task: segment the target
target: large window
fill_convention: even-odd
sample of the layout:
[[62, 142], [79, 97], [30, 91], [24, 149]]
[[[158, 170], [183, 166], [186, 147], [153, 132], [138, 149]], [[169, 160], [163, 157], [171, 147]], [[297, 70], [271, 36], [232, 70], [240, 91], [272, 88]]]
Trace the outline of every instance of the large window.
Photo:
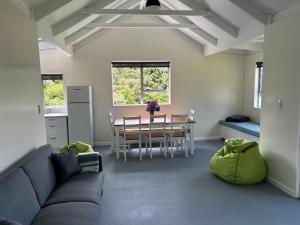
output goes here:
[[63, 107], [65, 106], [64, 95], [64, 91], [63, 76], [60, 74], [43, 74], [42, 77], [44, 96], [44, 104], [46, 108], [54, 108]]
[[257, 108], [261, 108], [262, 97], [263, 79], [263, 62], [257, 62], [256, 65], [255, 81], [254, 96], [254, 107]]
[[151, 100], [157, 100], [159, 104], [170, 104], [170, 62], [112, 62], [112, 75], [113, 101], [114, 105], [134, 105], [145, 104]]

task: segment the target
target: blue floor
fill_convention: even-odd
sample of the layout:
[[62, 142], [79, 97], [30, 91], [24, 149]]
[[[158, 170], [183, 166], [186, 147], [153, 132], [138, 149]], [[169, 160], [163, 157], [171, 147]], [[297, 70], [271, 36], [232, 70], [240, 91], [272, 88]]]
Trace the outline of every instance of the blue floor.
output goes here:
[[194, 156], [187, 158], [182, 153], [178, 153], [173, 160], [162, 158], [158, 150], [151, 161], [147, 155], [143, 161], [139, 162], [137, 152], [132, 152], [127, 163], [117, 159], [104, 147], [98, 149], [104, 156], [104, 169], [106, 174], [103, 198], [101, 202], [100, 224], [107, 225], [270, 225], [295, 225], [300, 224], [300, 201], [290, 197], [266, 182], [250, 186], [235, 186], [224, 182], [213, 175], [208, 166], [209, 160], [215, 151], [222, 146], [222, 142], [218, 141], [197, 142], [197, 149]]

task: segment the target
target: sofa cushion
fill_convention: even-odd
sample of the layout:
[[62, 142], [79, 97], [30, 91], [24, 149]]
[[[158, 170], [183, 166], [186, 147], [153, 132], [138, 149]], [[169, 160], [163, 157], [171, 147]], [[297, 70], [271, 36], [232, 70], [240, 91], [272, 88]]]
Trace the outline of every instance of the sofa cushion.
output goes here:
[[54, 188], [56, 184], [55, 172], [51, 160], [50, 155], [54, 152], [53, 148], [49, 145], [44, 145], [37, 149], [26, 163], [24, 163], [22, 167], [28, 176], [34, 188], [40, 204], [42, 206], [47, 199]]
[[73, 175], [80, 172], [80, 166], [74, 149], [68, 149], [68, 150], [61, 153], [55, 153], [51, 155], [52, 162], [54, 166], [56, 177], [58, 183], [62, 183], [63, 182]]
[[47, 207], [42, 209], [33, 221], [32, 225], [96, 225], [97, 216], [99, 211], [99, 207], [97, 204], [84, 202], [71, 202], [69, 203], [64, 203], [53, 205]]
[[18, 168], [11, 174], [0, 181], [0, 216], [8, 219], [16, 221], [24, 225], [29, 225], [40, 209], [40, 206], [34, 190], [28, 177], [22, 169]]
[[0, 218], [0, 225], [23, 225], [18, 222], [8, 219], [1, 217]]
[[60, 203], [67, 202], [85, 202], [98, 203], [100, 202], [104, 179], [104, 173], [103, 172], [99, 173], [83, 173], [77, 174], [68, 179], [66, 182], [58, 186], [53, 192], [50, 197], [46, 202], [44, 206], [47, 206]]

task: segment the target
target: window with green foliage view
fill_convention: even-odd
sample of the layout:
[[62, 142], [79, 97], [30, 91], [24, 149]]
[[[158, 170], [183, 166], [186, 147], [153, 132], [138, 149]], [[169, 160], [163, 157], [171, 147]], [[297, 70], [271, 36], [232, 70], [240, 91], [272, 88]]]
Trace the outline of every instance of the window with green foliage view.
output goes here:
[[113, 96], [113, 101], [114, 105], [132, 105], [145, 104], [149, 101], [153, 100], [157, 100], [159, 104], [170, 104], [170, 62], [112, 62], [112, 74]]
[[[54, 75], [52, 78], [50, 75], [42, 75], [43, 86], [44, 96], [44, 103], [45, 107], [49, 108], [56, 107], [64, 107], [65, 103], [64, 98], [64, 86], [62, 78], [62, 76], [61, 74], [58, 78], [58, 75]], [[60, 78], [61, 76], [61, 80]]]

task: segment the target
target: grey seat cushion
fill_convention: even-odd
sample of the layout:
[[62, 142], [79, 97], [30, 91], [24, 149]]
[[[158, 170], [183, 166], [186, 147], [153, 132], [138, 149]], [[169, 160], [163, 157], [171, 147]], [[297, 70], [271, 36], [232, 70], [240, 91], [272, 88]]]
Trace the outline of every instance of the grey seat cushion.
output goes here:
[[18, 222], [8, 219], [1, 217], [0, 218], [0, 225], [23, 225]]
[[34, 190], [28, 177], [22, 169], [20, 167], [11, 174], [2, 180], [0, 182], [0, 216], [20, 223], [24, 225], [29, 225], [40, 209], [40, 206]]
[[51, 160], [50, 155], [54, 152], [53, 148], [49, 145], [44, 145], [37, 149], [31, 157], [22, 166], [25, 172], [28, 176], [36, 192], [41, 207], [47, 199], [54, 188], [56, 184], [55, 172]]
[[69, 202], [84, 202], [99, 203], [101, 198], [101, 193], [103, 188], [104, 178], [104, 172], [98, 173], [80, 173], [75, 175], [70, 178], [64, 183], [58, 186], [53, 192], [49, 198], [43, 206], [47, 206], [60, 203]]
[[32, 225], [96, 225], [97, 217], [99, 211], [99, 207], [97, 204], [84, 202], [71, 202], [67, 203], [64, 203], [52, 205], [42, 209], [33, 221]]

